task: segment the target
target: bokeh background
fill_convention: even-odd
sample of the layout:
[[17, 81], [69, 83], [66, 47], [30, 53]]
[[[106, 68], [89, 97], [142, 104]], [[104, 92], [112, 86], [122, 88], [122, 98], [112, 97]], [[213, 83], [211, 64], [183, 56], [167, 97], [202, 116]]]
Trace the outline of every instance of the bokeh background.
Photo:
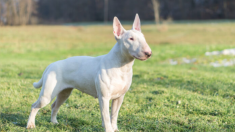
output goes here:
[[123, 20], [130, 21], [137, 12], [140, 15], [142, 20], [149, 21], [157, 20], [156, 22], [168, 20], [168, 21], [175, 20], [207, 20], [230, 19], [235, 19], [235, 10], [234, 8], [235, 4], [235, 0], [168, 0], [0, 0], [0, 25], [15, 25], [38, 24], [48, 24], [78, 22], [91, 22], [112, 21], [114, 15]]
[[37, 99], [41, 89], [34, 89], [32, 83], [40, 79], [45, 68], [53, 62], [73, 56], [96, 56], [107, 54], [116, 43], [113, 33], [112, 20], [114, 16], [118, 17], [125, 29], [130, 30], [136, 13], [141, 17], [141, 30], [153, 52], [151, 58], [146, 61], [135, 60], [133, 68], [133, 82], [125, 97], [124, 102], [120, 110], [118, 121], [119, 130], [127, 132], [186, 131], [235, 131], [235, 67], [235, 20], [235, 0], [229, 0], [0, 0], [0, 126], [0, 131], [89, 131], [103, 131], [98, 100], [75, 89], [71, 96], [61, 107], [57, 117], [59, 124], [55, 125], [50, 123], [51, 103], [39, 111], [36, 117], [36, 128], [29, 130], [25, 129], [32, 105]]

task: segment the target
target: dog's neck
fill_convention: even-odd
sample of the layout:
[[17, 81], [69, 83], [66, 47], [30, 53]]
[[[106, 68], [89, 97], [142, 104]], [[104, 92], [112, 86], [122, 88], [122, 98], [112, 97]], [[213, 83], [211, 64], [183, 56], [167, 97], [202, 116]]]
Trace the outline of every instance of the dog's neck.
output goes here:
[[115, 45], [107, 55], [107, 61], [113, 62], [109, 64], [111, 66], [109, 67], [116, 68], [120, 68], [122, 72], [127, 72], [131, 70], [132, 70], [132, 65], [133, 67], [134, 61], [135, 59], [131, 56], [130, 55], [128, 52], [128, 50], [124, 48], [122, 43], [118, 42], [120, 43], [117, 42]]

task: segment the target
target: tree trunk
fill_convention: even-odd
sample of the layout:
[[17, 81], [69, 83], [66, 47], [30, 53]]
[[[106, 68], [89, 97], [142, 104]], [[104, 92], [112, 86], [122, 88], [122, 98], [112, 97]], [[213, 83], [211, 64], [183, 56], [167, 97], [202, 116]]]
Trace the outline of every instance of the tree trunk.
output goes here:
[[32, 0], [28, 0], [27, 3], [26, 16], [27, 25], [30, 21], [30, 18], [33, 11], [32, 7], [33, 9], [33, 5]]
[[[25, 25], [30, 23], [31, 16], [33, 12], [33, 0], [7, 0], [3, 1], [4, 3], [2, 6], [2, 0], [0, 0], [0, 25], [5, 23], [3, 21], [5, 18], [6, 20], [5, 24], [8, 25]], [[3, 8], [3, 6], [4, 4], [5, 8]], [[3, 11], [2, 8], [4, 9]], [[1, 12], [2, 11], [2, 14]]]
[[159, 13], [160, 15], [159, 9], [160, 5], [158, 0], [152, 0], [152, 2], [154, 13], [155, 21], [157, 25], [160, 21], [160, 18], [159, 15], [160, 17]]
[[3, 6], [2, 5], [2, 1], [0, 0], [0, 26], [3, 25], [3, 17], [2, 10]]
[[107, 23], [108, 19], [108, 0], [104, 0], [104, 22]]
[[26, 25], [26, 11], [25, 11], [27, 7], [27, 1], [25, 0], [20, 0], [19, 5], [19, 10], [20, 24], [22, 25]]
[[12, 15], [11, 11], [12, 13], [11, 7], [12, 3], [11, 5], [11, 1], [7, 1], [5, 4], [6, 9], [5, 12], [5, 17], [7, 21], [6, 22], [7, 25], [13, 25], [12, 19]]
[[227, 11], [227, 1], [225, 0], [223, 2], [224, 14], [226, 20], [228, 18]]
[[17, 6], [16, 2], [13, 2], [13, 0], [11, 0], [11, 8], [12, 12], [11, 17], [13, 23], [11, 24], [15, 25], [19, 25], [20, 24], [20, 20], [19, 15], [17, 10]]

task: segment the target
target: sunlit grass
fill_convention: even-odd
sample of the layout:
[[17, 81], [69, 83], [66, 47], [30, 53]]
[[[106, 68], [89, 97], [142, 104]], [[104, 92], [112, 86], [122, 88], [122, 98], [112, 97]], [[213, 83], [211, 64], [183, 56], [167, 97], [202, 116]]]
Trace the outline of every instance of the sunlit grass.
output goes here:
[[[235, 131], [235, 121], [234, 117], [235, 107], [235, 93], [234, 89], [235, 85], [234, 67], [223, 67], [215, 68], [209, 65], [209, 62], [228, 58], [232, 60], [233, 56], [215, 56], [211, 57], [205, 56], [205, 52], [209, 51], [220, 50], [227, 48], [234, 48], [235, 43], [234, 38], [235, 33], [234, 24], [226, 23], [228, 24], [176, 24], [159, 26], [153, 25], [146, 25], [142, 26], [142, 31], [153, 52], [153, 56], [148, 60], [144, 62], [136, 60], [134, 66], [133, 84], [127, 93], [119, 114], [118, 123], [120, 131]], [[116, 43], [113, 35], [111, 26], [28, 26], [26, 27], [0, 27], [0, 117], [0, 130], [5, 131], [24, 131], [30, 111], [31, 104], [37, 100], [40, 91], [33, 88], [32, 83], [39, 80], [46, 66], [52, 62], [72, 56], [83, 55], [96, 56], [108, 53], [112, 46]], [[102, 131], [98, 100], [76, 90], [75, 89], [70, 97], [61, 108], [58, 115], [58, 119], [59, 125], [53, 125], [50, 121], [50, 105], [40, 110], [36, 118], [36, 129], [30, 130], [31, 131]], [[189, 64], [169, 65], [169, 59], [181, 59], [182, 57], [191, 58], [199, 58], [200, 63], [196, 64]], [[124, 25], [124, 28], [131, 29], [131, 25]], [[203, 59], [208, 62], [203, 63]]]

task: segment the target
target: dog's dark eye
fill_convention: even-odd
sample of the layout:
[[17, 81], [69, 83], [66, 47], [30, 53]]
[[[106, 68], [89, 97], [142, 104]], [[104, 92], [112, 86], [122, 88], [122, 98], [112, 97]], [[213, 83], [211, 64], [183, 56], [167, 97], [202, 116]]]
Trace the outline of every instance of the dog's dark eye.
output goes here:
[[132, 38], [130, 38], [130, 40], [135, 40]]

